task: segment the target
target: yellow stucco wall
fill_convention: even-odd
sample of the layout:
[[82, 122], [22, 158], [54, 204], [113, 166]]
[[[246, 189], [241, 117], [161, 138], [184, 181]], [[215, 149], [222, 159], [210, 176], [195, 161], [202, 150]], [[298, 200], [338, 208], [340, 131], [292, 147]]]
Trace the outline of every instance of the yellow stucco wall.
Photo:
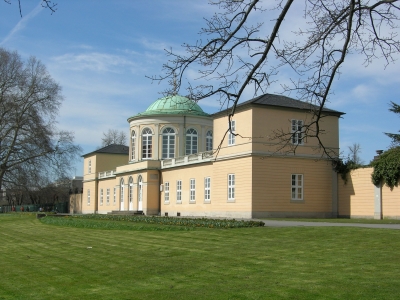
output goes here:
[[235, 137], [235, 145], [228, 145], [228, 139], [229, 133], [226, 134], [225, 139], [224, 136], [229, 127], [228, 118], [226, 115], [217, 116], [214, 120], [214, 148], [216, 148], [221, 144], [221, 149], [217, 156], [222, 157], [232, 155], [238, 155], [241, 153], [247, 153], [251, 151], [252, 147], [251, 141], [252, 133], [252, 124], [251, 120], [252, 116], [252, 110], [248, 109], [236, 113], [231, 120], [235, 121], [236, 133], [240, 135]]
[[[98, 181], [97, 193], [98, 213], [103, 214], [113, 211], [133, 211], [142, 210], [146, 215], [148, 214], [153, 215], [159, 212], [159, 170], [141, 170], [143, 171], [121, 173], [109, 178], [103, 178]], [[142, 207], [140, 208], [138, 203], [139, 195], [139, 178], [142, 177]], [[124, 190], [122, 204], [121, 201], [121, 186], [122, 178]], [[107, 189], [110, 189], [110, 200], [107, 205]], [[101, 191], [103, 188], [103, 204], [101, 204]], [[115, 199], [115, 203], [114, 200], [114, 188], [116, 188]]]
[[373, 170], [372, 168], [361, 168], [363, 169], [352, 170], [347, 176], [347, 183], [344, 182], [339, 175], [338, 184], [338, 190], [339, 199], [338, 208], [339, 216], [355, 218], [374, 218], [374, 186], [371, 181], [371, 174]]
[[[161, 194], [161, 215], [168, 213], [169, 216], [176, 216], [178, 212], [183, 216], [207, 216], [211, 217], [216, 216], [226, 217], [251, 218], [251, 167], [251, 157], [246, 157], [237, 159], [223, 160], [214, 162], [195, 165], [185, 168], [178, 168], [163, 170], [162, 179], [163, 184], [168, 181], [170, 184], [170, 199], [169, 203], [165, 203], [165, 189]], [[228, 200], [228, 174], [235, 174], [235, 200]], [[205, 177], [211, 177], [211, 198], [209, 202], [204, 200], [204, 183]], [[190, 179], [195, 179], [196, 183], [196, 201], [190, 202]], [[182, 199], [181, 203], [177, 203], [176, 185], [178, 180], [182, 180]]]
[[[210, 203], [204, 202], [204, 177], [213, 177], [213, 173], [212, 163], [202, 164], [192, 165], [189, 167], [166, 169], [162, 171], [161, 184], [163, 184], [163, 189], [161, 193], [161, 215], [176, 216], [178, 212], [183, 216], [193, 215], [204, 216], [211, 213]], [[195, 189], [195, 201], [190, 201], [190, 179], [195, 179], [196, 188]], [[182, 180], [182, 191], [181, 202], [177, 204], [177, 181]], [[170, 187], [169, 190], [169, 202], [165, 201], [165, 182], [169, 182]], [[211, 192], [213, 189], [214, 184], [211, 178]]]
[[[98, 185], [98, 189], [97, 193], [98, 197], [97, 202], [98, 200], [98, 213], [102, 214], [111, 211], [115, 210], [119, 210], [118, 203], [117, 198], [118, 200], [118, 188], [117, 188], [116, 193], [116, 200], [114, 203], [114, 187], [117, 187], [116, 185], [116, 179], [114, 178], [106, 178], [108, 179], [103, 179], [99, 181]], [[109, 200], [107, 204], [107, 201], [107, 189], [109, 189]], [[103, 200], [101, 204], [101, 201], [101, 190], [103, 190]]]
[[[83, 183], [82, 208], [82, 213], [95, 213], [97, 210], [97, 182], [94, 180], [86, 182]], [[88, 203], [88, 191], [90, 191], [90, 203]]]
[[[99, 172], [111, 170], [115, 170], [117, 166], [127, 165], [128, 161], [128, 155], [120, 154], [93, 153], [95, 154], [84, 157], [84, 180], [92, 179], [96, 178]], [[91, 171], [89, 174], [89, 159], [91, 162]]]
[[128, 155], [118, 154], [106, 154], [100, 153], [96, 155], [96, 173], [110, 170], [114, 170], [118, 166], [126, 165], [128, 162]]
[[96, 178], [97, 177], [96, 170], [96, 155], [94, 154], [92, 155], [91, 155], [84, 157], [84, 164], [83, 173], [84, 180], [91, 180]]
[[[266, 106], [264, 107], [257, 107], [253, 108], [252, 118], [253, 128], [252, 134], [253, 150], [259, 152], [271, 152], [284, 153], [291, 150], [292, 144], [286, 142], [290, 140], [291, 126], [291, 119], [302, 120], [304, 124], [311, 123], [313, 115], [311, 113], [285, 108], [277, 108]], [[320, 137], [325, 147], [333, 149], [338, 154], [339, 142], [339, 126], [338, 117], [332, 116], [325, 116], [320, 121], [320, 126], [321, 132]], [[318, 142], [316, 138], [309, 137], [304, 139], [304, 144], [296, 146], [296, 154], [319, 155], [321, 149], [318, 148]], [[282, 134], [282, 137], [277, 137]], [[288, 145], [282, 148], [286, 144]]]
[[400, 219], [400, 187], [395, 187], [392, 189], [385, 185], [382, 188], [382, 213], [384, 218], [389, 218]]
[[[313, 159], [281, 157], [255, 157], [252, 159], [253, 171], [252, 173], [253, 177], [252, 193], [253, 197], [253, 217], [331, 217], [332, 207], [332, 169], [330, 161], [321, 160], [317, 161]], [[292, 186], [291, 181], [292, 174], [303, 174], [303, 200], [291, 200], [291, 190]]]

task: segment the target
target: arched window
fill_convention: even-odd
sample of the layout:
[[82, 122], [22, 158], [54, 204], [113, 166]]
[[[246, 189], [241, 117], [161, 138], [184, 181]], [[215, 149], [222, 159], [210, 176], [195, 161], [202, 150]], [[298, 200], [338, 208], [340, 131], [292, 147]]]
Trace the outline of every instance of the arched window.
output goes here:
[[213, 140], [212, 131], [208, 131], [206, 135], [206, 151], [211, 151], [213, 148]]
[[147, 128], [145, 128], [142, 132], [142, 159], [151, 159], [152, 157], [152, 133], [151, 129]]
[[132, 161], [135, 160], [135, 156], [136, 144], [136, 135], [135, 131], [132, 131], [131, 136], [131, 159]]
[[186, 133], [186, 155], [193, 154], [198, 152], [197, 147], [198, 141], [197, 132], [195, 129], [191, 128], [192, 129], [188, 129]]
[[167, 128], [163, 130], [162, 135], [162, 157], [163, 159], [170, 158], [174, 158], [175, 154], [175, 133], [174, 129], [170, 128]]

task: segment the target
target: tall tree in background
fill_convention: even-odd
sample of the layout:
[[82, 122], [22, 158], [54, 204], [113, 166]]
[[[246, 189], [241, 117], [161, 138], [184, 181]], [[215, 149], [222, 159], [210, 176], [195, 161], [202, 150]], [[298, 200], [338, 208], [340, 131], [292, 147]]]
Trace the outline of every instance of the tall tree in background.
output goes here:
[[363, 163], [360, 157], [361, 149], [361, 147], [359, 143], [354, 143], [353, 145], [348, 147], [350, 153], [349, 154], [348, 159], [354, 163], [355, 165], [359, 165], [363, 164]]
[[126, 145], [127, 143], [127, 136], [124, 131], [120, 131], [113, 129], [109, 129], [108, 132], [103, 132], [102, 144], [102, 148], [103, 147], [113, 144]]
[[[363, 58], [365, 67], [375, 60], [382, 60], [384, 66], [391, 63], [398, 57], [400, 46], [398, 31], [399, 19], [399, 11], [398, 0], [306, 0], [302, 1], [286, 0], [269, 1], [253, 0], [209, 0], [210, 4], [216, 6], [216, 14], [206, 22], [206, 27], [199, 32], [202, 37], [195, 45], [184, 44], [186, 55], [179, 52], [167, 51], [170, 59], [163, 67], [164, 75], [151, 77], [155, 80], [169, 80], [173, 82], [177, 74], [176, 84], [179, 88], [183, 86], [187, 88], [188, 97], [196, 101], [217, 95], [222, 106], [230, 109], [228, 122], [235, 113], [236, 107], [246, 88], [254, 89], [254, 95], [264, 94], [276, 79], [280, 70], [291, 71], [290, 84], [282, 86], [282, 93], [296, 93], [298, 99], [311, 103], [310, 108], [313, 112], [313, 117], [303, 124], [304, 138], [315, 138], [327, 156], [335, 156], [339, 153], [332, 153], [324, 147], [321, 137], [320, 123], [325, 105], [331, 99], [333, 83], [346, 59], [351, 55], [357, 55]], [[275, 136], [286, 141], [290, 140], [292, 132]], [[186, 83], [183, 75], [188, 73], [192, 80]], [[166, 90], [166, 94], [171, 94], [173, 90]], [[284, 29], [293, 28], [291, 33]], [[303, 22], [298, 19], [303, 16]]]
[[56, 118], [63, 99], [61, 93], [61, 88], [51, 77], [42, 63], [33, 56], [24, 62], [17, 52], [10, 52], [0, 47], [0, 188], [20, 188], [24, 186], [28, 188], [35, 188], [39, 183], [46, 184], [59, 181], [68, 176], [68, 172], [72, 170], [74, 161], [79, 155], [81, 148], [73, 143], [74, 139], [73, 133], [65, 131], [59, 131], [56, 127]]
[[[388, 133], [384, 133], [392, 139], [392, 146], [399, 146], [400, 144], [400, 134]], [[400, 113], [400, 105], [397, 104], [393, 102], [391, 102], [391, 108], [389, 109], [390, 111], [395, 113], [398, 114]]]

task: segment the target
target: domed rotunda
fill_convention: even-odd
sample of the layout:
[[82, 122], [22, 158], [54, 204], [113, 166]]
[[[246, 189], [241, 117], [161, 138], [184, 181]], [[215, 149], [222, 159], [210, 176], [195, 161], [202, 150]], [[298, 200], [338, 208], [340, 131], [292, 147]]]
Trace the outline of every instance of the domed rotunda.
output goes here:
[[186, 97], [176, 95], [172, 95], [158, 99], [153, 103], [143, 112], [127, 119], [130, 125], [130, 163], [143, 160], [151, 160], [168, 159], [212, 150], [212, 131], [213, 121], [209, 114], [205, 113], [198, 104]]

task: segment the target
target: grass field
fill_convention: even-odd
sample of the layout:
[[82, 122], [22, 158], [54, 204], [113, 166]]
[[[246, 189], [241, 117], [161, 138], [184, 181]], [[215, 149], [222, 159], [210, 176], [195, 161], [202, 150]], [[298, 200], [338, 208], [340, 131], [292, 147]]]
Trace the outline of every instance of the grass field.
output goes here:
[[[250, 228], [216, 229], [194, 228], [186, 230], [172, 226], [167, 230], [153, 230], [159, 225], [149, 224], [122, 224], [120, 231], [114, 227], [110, 230], [58, 226], [44, 224], [33, 215], [9, 214], [0, 214], [0, 299], [380, 299], [398, 299], [400, 294], [400, 230], [335, 227]], [[87, 220], [87, 222], [108, 222], [96, 220]]]

